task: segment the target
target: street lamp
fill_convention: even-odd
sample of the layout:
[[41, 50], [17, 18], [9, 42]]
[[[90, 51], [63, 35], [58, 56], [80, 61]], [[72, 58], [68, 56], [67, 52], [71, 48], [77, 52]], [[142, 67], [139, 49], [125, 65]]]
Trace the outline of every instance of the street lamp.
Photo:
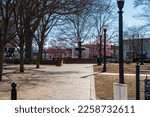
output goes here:
[[141, 37], [141, 65], [144, 65], [143, 60], [143, 37]]
[[102, 54], [102, 34], [100, 34], [100, 46], [99, 55], [100, 59], [99, 57], [100, 61], [100, 66], [102, 63], [102, 59], [101, 61], [102, 56], [101, 52]]
[[117, 0], [118, 7], [119, 9], [119, 13], [118, 11], [119, 15], [119, 83], [124, 84], [124, 68], [123, 53], [123, 18], [122, 14], [123, 14], [122, 8], [124, 7], [124, 0]]
[[107, 25], [103, 25], [102, 27], [104, 31], [104, 62], [103, 71], [101, 72], [106, 72], [106, 37]]
[[102, 54], [101, 49], [102, 51], [102, 34], [100, 32], [99, 39], [99, 57], [97, 57], [97, 64], [100, 65], [102, 64], [101, 58], [102, 56], [101, 52]]

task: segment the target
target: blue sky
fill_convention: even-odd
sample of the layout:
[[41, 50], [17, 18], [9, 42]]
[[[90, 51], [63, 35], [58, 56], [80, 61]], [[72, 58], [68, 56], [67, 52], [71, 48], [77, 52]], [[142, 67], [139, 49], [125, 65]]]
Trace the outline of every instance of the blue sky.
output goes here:
[[[123, 16], [123, 21], [125, 26], [142, 25], [141, 24], [141, 23], [145, 23], [141, 21], [136, 18], [134, 18], [135, 15], [139, 13], [141, 9], [139, 8], [134, 8], [134, 0], [123, 0], [125, 1], [123, 11], [124, 11]], [[113, 0], [114, 4], [115, 2], [117, 6], [117, 0]]]
[[134, 0], [125, 0], [124, 9], [123, 7], [124, 15], [123, 13], [124, 21], [124, 25], [127, 26], [139, 25], [144, 22], [141, 21], [139, 20], [138, 19], [133, 17], [135, 15], [139, 13], [140, 11], [140, 9], [138, 8], [134, 8], [134, 3], [133, 5]]

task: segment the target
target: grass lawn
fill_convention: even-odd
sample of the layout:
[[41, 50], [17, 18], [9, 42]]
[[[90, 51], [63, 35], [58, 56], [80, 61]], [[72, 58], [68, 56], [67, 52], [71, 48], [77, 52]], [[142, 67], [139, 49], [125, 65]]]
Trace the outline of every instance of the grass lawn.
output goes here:
[[[119, 76], [110, 75], [98, 74], [96, 75], [95, 76], [95, 81], [96, 97], [97, 99], [106, 100], [111, 100], [115, 99], [113, 97], [113, 83], [118, 83]], [[136, 95], [135, 91], [136, 93], [135, 86], [136, 88], [135, 81], [135, 76], [124, 76], [125, 82], [126, 85], [127, 83], [128, 91], [128, 99], [130, 100], [134, 100], [136, 99]], [[135, 65], [137, 64], [125, 64], [124, 69], [125, 73], [130, 73], [135, 74]], [[107, 65], [107, 72], [112, 73], [118, 73], [118, 67], [120, 66], [113, 64], [109, 64], [111, 65]], [[141, 99], [144, 99], [144, 84], [143, 80], [144, 80], [146, 75], [144, 77], [140, 77], [141, 83], [140, 82], [140, 86], [141, 94], [140, 92]], [[141, 66], [141, 70], [150, 70], [150, 64], [145, 64]], [[103, 66], [94, 66], [94, 71], [96, 72], [101, 71]], [[150, 72], [148, 73], [144, 73], [143, 71], [143, 75], [144, 74], [150, 74]]]
[[[128, 73], [135, 74], [136, 68], [136, 64], [132, 63], [134, 64], [124, 64], [124, 73]], [[107, 68], [107, 72], [112, 73], [118, 73], [119, 71], [119, 64], [109, 64], [105, 67]], [[150, 70], [150, 64], [148, 64], [144, 63], [146, 64], [140, 66], [141, 70]], [[97, 72], [102, 71], [103, 67], [102, 65], [100, 66], [95, 65], [94, 67], [94, 71]]]

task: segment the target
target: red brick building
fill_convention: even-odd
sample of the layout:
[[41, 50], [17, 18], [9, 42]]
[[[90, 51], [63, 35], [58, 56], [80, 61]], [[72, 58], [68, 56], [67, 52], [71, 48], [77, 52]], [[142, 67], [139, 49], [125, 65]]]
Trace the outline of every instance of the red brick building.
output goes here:
[[71, 59], [72, 55], [72, 49], [70, 48], [63, 49], [65, 48], [61, 49], [63, 48], [47, 48], [49, 49], [44, 49], [43, 54], [43, 58], [51, 59], [54, 58], [69, 58], [70, 57]]
[[[77, 57], [78, 51], [75, 51], [75, 49], [69, 48], [65, 49], [59, 48], [47, 48], [49, 49], [45, 49], [43, 52], [43, 58], [47, 59], [56, 58], [69, 58], [67, 57], [72, 58]], [[82, 46], [84, 47], [82, 48], [86, 48], [86, 50], [83, 50], [82, 54], [83, 58], [87, 57], [91, 58], [95, 58], [95, 57], [99, 56], [99, 44], [87, 44]], [[107, 44], [106, 47], [106, 56], [109, 57], [114, 57], [115, 50], [114, 45], [110, 44]], [[103, 56], [104, 55], [103, 48], [104, 45], [102, 45], [102, 49], [101, 53], [102, 51], [101, 55]], [[85, 55], [86, 54], [88, 55]]]
[[[89, 48], [89, 57], [91, 58], [99, 56], [100, 46], [99, 44], [87, 44], [85, 45], [84, 46], [84, 47]], [[111, 44], [107, 44], [106, 47], [106, 56], [108, 57], [112, 57], [113, 56], [113, 52], [114, 52]], [[103, 49], [104, 51], [103, 46], [105, 45], [102, 45], [101, 55], [103, 56], [104, 54], [104, 52]]]

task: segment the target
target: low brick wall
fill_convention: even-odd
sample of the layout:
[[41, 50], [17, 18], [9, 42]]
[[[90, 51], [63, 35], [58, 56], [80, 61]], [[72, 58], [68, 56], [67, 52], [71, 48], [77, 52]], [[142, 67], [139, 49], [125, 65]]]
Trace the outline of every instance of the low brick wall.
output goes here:
[[40, 64], [45, 64], [50, 65], [48, 64], [52, 65], [56, 65], [56, 60], [42, 60], [41, 59]]
[[[63, 65], [63, 60], [61, 59], [56, 59], [52, 60], [42, 60], [41, 59], [40, 64], [45, 65], [54, 65], [59, 66]], [[36, 61], [32, 61], [32, 64], [36, 64]]]
[[[89, 63], [93, 64], [97, 64], [97, 58], [80, 58], [82, 59], [76, 58], [64, 58], [62, 62], [61, 60], [63, 59], [59, 59], [47, 60], [42, 60], [41, 59], [40, 64], [47, 65], [55, 65], [60, 66], [60, 64], [63, 65], [63, 63], [68, 64], [75, 64], [73, 63], [82, 64], [91, 64]], [[29, 64], [36, 64], [36, 60], [31, 60], [33, 61]], [[19, 64], [19, 60], [15, 63], [18, 64]]]
[[64, 58], [64, 63], [67, 64], [79, 63], [82, 64], [93, 63], [93, 64], [97, 63], [97, 59], [95, 58], [80, 58], [82, 59], [76, 58]]

